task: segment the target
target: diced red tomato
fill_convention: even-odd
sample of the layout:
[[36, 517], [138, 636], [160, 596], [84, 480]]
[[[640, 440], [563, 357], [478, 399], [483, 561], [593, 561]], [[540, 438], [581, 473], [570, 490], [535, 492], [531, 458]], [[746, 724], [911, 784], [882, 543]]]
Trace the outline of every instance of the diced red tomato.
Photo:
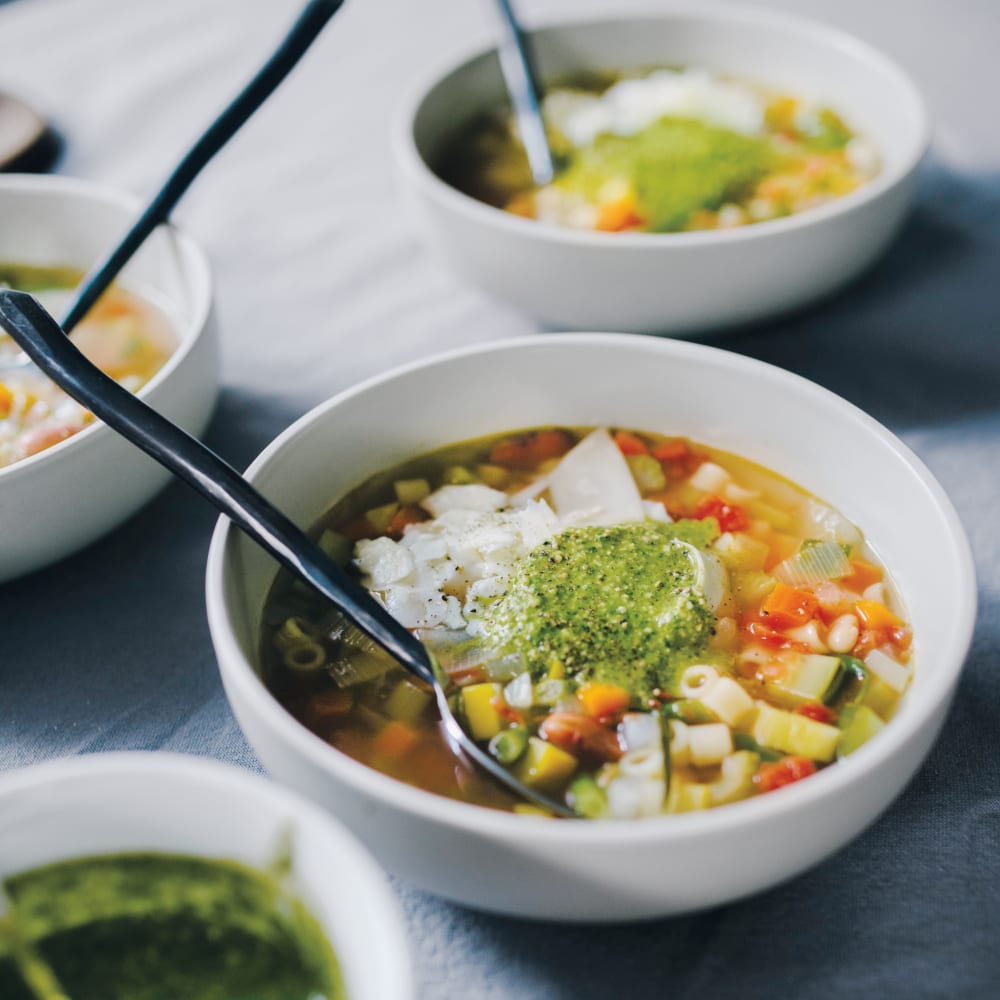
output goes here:
[[779, 761], [762, 764], [755, 778], [759, 791], [764, 792], [769, 792], [788, 785], [816, 773], [817, 768], [812, 760], [802, 757], [788, 756]]
[[828, 724], [832, 724], [836, 719], [836, 712], [827, 706], [817, 702], [811, 702], [800, 706], [796, 709], [797, 713], [819, 722]]
[[717, 521], [722, 532], [743, 531], [750, 527], [750, 518], [746, 511], [741, 507], [727, 503], [719, 497], [714, 495], [708, 495], [699, 500], [693, 513], [693, 519], [704, 519], [713, 516]]
[[741, 623], [741, 629], [750, 639], [755, 640], [763, 645], [772, 649], [789, 649], [808, 653], [810, 649], [806, 644], [792, 639], [772, 626], [769, 622], [763, 621], [751, 615], [744, 618]]
[[649, 450], [645, 443], [635, 435], [623, 430], [619, 430], [614, 434], [614, 439], [620, 451], [626, 456], [643, 455], [649, 454]]
[[501, 718], [516, 725], [524, 724], [524, 717], [522, 713], [508, 704], [501, 694], [491, 700], [491, 704], [497, 711]]

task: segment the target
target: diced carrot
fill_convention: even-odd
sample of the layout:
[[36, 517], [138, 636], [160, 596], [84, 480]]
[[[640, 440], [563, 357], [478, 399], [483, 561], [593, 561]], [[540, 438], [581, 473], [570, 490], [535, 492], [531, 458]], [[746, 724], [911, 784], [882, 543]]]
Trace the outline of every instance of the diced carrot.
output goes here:
[[492, 447], [488, 462], [510, 469], [532, 470], [541, 462], [551, 458], [559, 457], [571, 448], [574, 440], [566, 431], [554, 429], [540, 431], [533, 434], [513, 436], [502, 440]]
[[532, 448], [536, 464], [553, 458], [560, 457], [570, 450], [574, 442], [572, 437], [568, 432], [558, 429], [549, 429], [535, 432]]
[[408, 724], [395, 719], [383, 727], [373, 741], [373, 751], [378, 755], [384, 758], [398, 758], [404, 756], [417, 745], [420, 739], [420, 734], [415, 728]]
[[620, 430], [615, 433], [614, 438], [615, 442], [622, 453], [627, 456], [642, 455], [649, 455], [649, 450], [645, 443], [638, 437], [626, 431]]
[[885, 629], [894, 629], [904, 627], [904, 622], [900, 619], [881, 602], [866, 600], [860, 600], [855, 603], [855, 609], [863, 628], [876, 630]]
[[0, 419], [8, 417], [11, 411], [13, 404], [13, 393], [4, 384], [0, 383]]
[[679, 438], [665, 440], [654, 446], [651, 450], [651, 454], [658, 460], [662, 462], [675, 461], [681, 459], [690, 454], [690, 448], [686, 441]]
[[597, 682], [590, 682], [580, 686], [577, 695], [587, 715], [600, 720], [611, 719], [628, 708], [631, 703], [631, 695], [628, 690], [617, 685]]
[[841, 585], [857, 593], [861, 593], [871, 585], [882, 580], [884, 575], [882, 568], [859, 558], [853, 558], [849, 560], [851, 568], [851, 573], [841, 579]]
[[506, 211], [527, 218], [534, 218], [536, 214], [534, 195], [530, 193], [520, 193], [512, 198], [506, 205]]
[[26, 456], [34, 455], [66, 440], [83, 429], [82, 424], [76, 424], [51, 427], [41, 427], [27, 434], [21, 443]]
[[640, 227], [646, 223], [644, 219], [636, 210], [636, 205], [631, 197], [627, 196], [616, 200], [604, 203], [600, 206], [594, 228], [600, 231], [613, 232], [619, 232]]
[[815, 616], [819, 606], [818, 600], [811, 592], [791, 587], [779, 581], [766, 597], [761, 606], [761, 615], [769, 625], [779, 629], [789, 628], [805, 624]]
[[401, 538], [406, 527], [411, 524], [419, 523], [427, 519], [428, 515], [418, 507], [411, 505], [405, 505], [400, 508], [389, 522], [387, 533], [390, 538], [397, 539]]
[[745, 531], [750, 525], [750, 518], [743, 508], [733, 504], [728, 504], [719, 497], [712, 495], [707, 495], [699, 500], [694, 509], [693, 518], [699, 520], [711, 517], [716, 519], [722, 532]]
[[492, 699], [490, 703], [496, 710], [500, 717], [506, 721], [516, 725], [522, 725], [524, 722], [524, 716], [522, 712], [507, 703], [501, 694]]

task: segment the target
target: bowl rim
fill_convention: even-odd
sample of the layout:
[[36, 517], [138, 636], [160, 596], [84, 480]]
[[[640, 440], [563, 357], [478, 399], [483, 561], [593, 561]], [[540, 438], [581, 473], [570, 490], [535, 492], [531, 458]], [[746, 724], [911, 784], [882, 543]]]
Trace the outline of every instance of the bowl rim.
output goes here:
[[[169, 221], [156, 230], [166, 229], [193, 268], [195, 278], [190, 322], [181, 327], [171, 323], [177, 336], [177, 345], [164, 364], [137, 393], [141, 399], [156, 392], [194, 349], [208, 329], [214, 301], [214, 283], [210, 264], [203, 248], [192, 237]], [[0, 173], [0, 193], [19, 192], [65, 195], [98, 204], [105, 208], [124, 210], [129, 216], [136, 217], [142, 206], [141, 199], [128, 191], [86, 179], [61, 175]], [[35, 454], [0, 467], [0, 490], [8, 482], [57, 460], [68, 449], [115, 434], [102, 421], [98, 420], [76, 434]]]
[[304, 432], [346, 402], [399, 378], [466, 357], [501, 352], [559, 349], [570, 350], [583, 345], [699, 359], [764, 380], [778, 381], [836, 409], [900, 458], [928, 495], [945, 526], [959, 566], [954, 588], [956, 612], [950, 619], [948, 645], [953, 655], [945, 666], [929, 673], [930, 694], [923, 709], [895, 719], [877, 739], [861, 748], [847, 759], [777, 793], [729, 804], [723, 809], [646, 818], [638, 822], [605, 820], [557, 824], [543, 817], [510, 813], [445, 798], [390, 777], [337, 751], [292, 717], [272, 695], [241, 650], [227, 612], [225, 592], [230, 573], [229, 538], [237, 529], [221, 516], [212, 534], [206, 570], [206, 601], [210, 631], [227, 696], [233, 702], [231, 684], [259, 718], [265, 719], [271, 732], [324, 773], [330, 773], [355, 791], [425, 820], [485, 836], [515, 838], [529, 830], [537, 841], [605, 846], [694, 839], [719, 833], [732, 826], [750, 826], [793, 814], [876, 771], [933, 722], [933, 715], [947, 707], [971, 646], [976, 616], [977, 582], [971, 547], [953, 503], [922, 460], [899, 438], [859, 407], [812, 381], [774, 365], [708, 345], [622, 333], [556, 333], [502, 340], [454, 349], [393, 368], [346, 389], [306, 413], [277, 436], [244, 472], [251, 482]]
[[669, 233], [624, 232], [613, 233], [578, 230], [544, 221], [523, 218], [475, 199], [442, 180], [430, 167], [417, 147], [413, 124], [428, 97], [438, 85], [473, 62], [496, 52], [495, 46], [467, 47], [463, 54], [444, 60], [433, 70], [417, 78], [394, 113], [391, 126], [391, 146], [400, 172], [423, 192], [474, 222], [496, 226], [510, 235], [537, 239], [545, 243], [591, 248], [612, 247], [664, 250], [735, 244], [797, 231], [862, 209], [911, 177], [928, 152], [931, 130], [927, 104], [911, 76], [895, 61], [871, 44], [839, 28], [805, 16], [761, 7], [742, 7], [710, 0], [703, 5], [688, 1], [657, 10], [630, 10], [613, 17], [602, 15], [543, 20], [526, 28], [528, 36], [569, 27], [597, 27], [614, 24], [680, 20], [699, 21], [733, 27], [742, 24], [793, 32], [876, 67], [888, 75], [906, 95], [918, 123], [905, 156], [891, 169], [885, 169], [854, 191], [833, 200], [786, 217], [728, 229]]
[[[15, 768], [0, 776], [0, 804], [9, 796], [69, 782], [86, 782], [90, 780], [170, 777], [182, 781], [192, 788], [224, 789], [265, 804], [276, 813], [282, 810], [294, 820], [304, 820], [334, 846], [333, 858], [340, 867], [349, 866], [360, 878], [366, 900], [379, 927], [379, 950], [394, 967], [391, 975], [405, 998], [413, 991], [412, 957], [401, 908], [389, 885], [386, 875], [357, 837], [338, 820], [306, 798], [262, 776], [229, 763], [189, 754], [159, 751], [114, 751], [50, 760]], [[342, 971], [349, 961], [331, 942], [337, 962]], [[225, 851], [190, 852], [183, 849], [179, 852], [208, 857], [224, 855]], [[66, 859], [82, 856], [73, 852], [71, 837], [67, 837]], [[306, 890], [315, 892], [315, 887], [307, 885]]]

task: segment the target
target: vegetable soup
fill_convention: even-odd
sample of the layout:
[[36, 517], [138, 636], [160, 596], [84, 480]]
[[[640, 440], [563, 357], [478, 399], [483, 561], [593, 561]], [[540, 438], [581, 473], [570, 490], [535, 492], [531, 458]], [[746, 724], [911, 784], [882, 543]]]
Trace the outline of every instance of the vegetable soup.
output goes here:
[[[84, 354], [107, 374], [132, 391], [137, 391], [161, 369], [177, 345], [177, 336], [164, 313], [148, 301], [114, 284], [73, 331], [71, 338]], [[20, 354], [18, 346], [4, 334], [0, 334], [0, 469], [38, 453], [78, 433], [94, 421], [94, 416], [31, 366], [18, 367], [11, 364]], [[33, 293], [58, 319], [84, 275], [77, 269], [0, 264], [0, 287], [12, 287]]]
[[535, 188], [513, 117], [506, 111], [482, 115], [458, 129], [445, 146], [436, 170], [444, 180], [471, 196], [518, 215], [582, 230], [668, 232], [731, 228], [787, 216], [848, 194], [877, 174], [880, 157], [869, 140], [856, 134], [837, 112], [824, 104], [700, 69], [661, 69], [640, 72], [593, 74], [547, 89], [542, 108], [558, 170], [552, 183]]
[[[319, 543], [339, 563], [352, 566], [370, 592], [427, 645], [450, 680], [455, 707], [468, 732], [521, 780], [567, 803], [580, 817], [625, 819], [705, 809], [777, 790], [852, 754], [888, 722], [911, 679], [911, 630], [889, 579], [856, 526], [809, 493], [750, 461], [683, 438], [616, 428], [581, 429], [543, 428], [448, 446], [373, 477], [338, 502], [319, 528]], [[292, 714], [331, 745], [378, 770], [438, 794], [493, 807], [535, 812], [456, 760], [443, 737], [430, 692], [307, 588], [281, 573], [266, 604], [262, 650], [267, 684]]]

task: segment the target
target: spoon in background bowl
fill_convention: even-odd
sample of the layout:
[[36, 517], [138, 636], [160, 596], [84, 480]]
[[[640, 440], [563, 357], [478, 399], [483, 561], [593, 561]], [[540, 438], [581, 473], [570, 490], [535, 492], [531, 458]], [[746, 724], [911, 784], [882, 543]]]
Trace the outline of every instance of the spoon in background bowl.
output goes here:
[[571, 809], [526, 785], [474, 743], [452, 711], [447, 694], [448, 680], [426, 648], [355, 580], [341, 569], [302, 531], [251, 486], [233, 467], [105, 374], [81, 353], [50, 314], [28, 293], [0, 289], [0, 324], [44, 374], [99, 418], [200, 493], [280, 563], [340, 609], [363, 632], [413, 674], [431, 686], [453, 751], [466, 757], [516, 795], [564, 818], [576, 815]]
[[497, 49], [502, 74], [510, 97], [515, 118], [528, 161], [534, 183], [538, 188], [548, 184], [554, 179], [556, 169], [541, 110], [540, 99], [541, 90], [524, 33], [516, 17], [510, 0], [495, 0], [502, 28], [502, 36]]
[[[65, 334], [69, 334], [97, 301], [124, 266], [156, 228], [167, 221], [173, 209], [203, 169], [267, 99], [297, 64], [327, 23], [343, 4], [344, 0], [309, 0], [282, 41], [266, 62], [243, 89], [200, 136], [116, 247], [86, 275], [78, 289], [72, 294], [61, 325]], [[0, 372], [24, 368], [32, 362], [22, 351], [6, 359], [0, 354]]]

